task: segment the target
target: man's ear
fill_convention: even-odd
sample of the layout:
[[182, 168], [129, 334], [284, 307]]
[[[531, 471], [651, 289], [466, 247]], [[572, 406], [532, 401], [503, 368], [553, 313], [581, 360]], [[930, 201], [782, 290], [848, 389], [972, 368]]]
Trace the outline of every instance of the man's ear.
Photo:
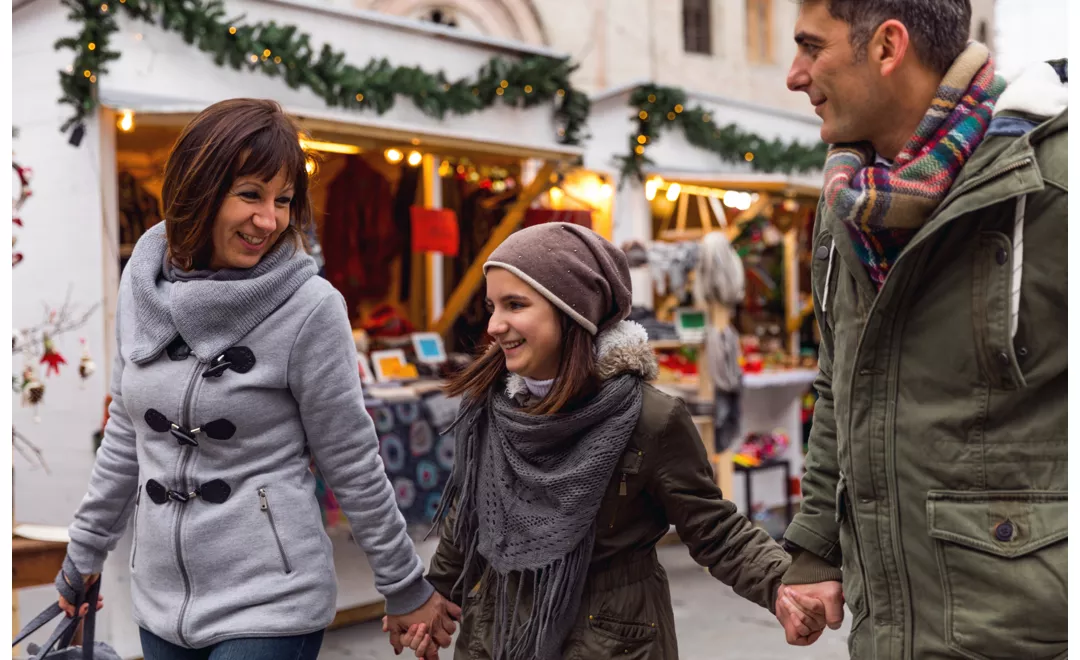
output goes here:
[[882, 23], [874, 33], [867, 48], [867, 56], [871, 63], [877, 65], [882, 76], [889, 76], [896, 72], [904, 61], [910, 46], [910, 35], [905, 25], [896, 19], [891, 19]]

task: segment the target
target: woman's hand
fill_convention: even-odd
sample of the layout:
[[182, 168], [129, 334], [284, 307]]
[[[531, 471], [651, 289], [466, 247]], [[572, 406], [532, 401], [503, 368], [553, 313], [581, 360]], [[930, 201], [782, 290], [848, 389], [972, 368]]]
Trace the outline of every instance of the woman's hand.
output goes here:
[[[69, 619], [75, 616], [75, 607], [62, 595], [58, 595], [58, 604]], [[84, 586], [87, 589], [99, 579], [100, 574], [93, 574], [84, 578]], [[83, 603], [78, 614], [80, 618], [89, 613], [89, 603]], [[95, 612], [101, 610], [104, 605], [103, 597], [99, 594]], [[71, 585], [65, 574], [64, 579]]]

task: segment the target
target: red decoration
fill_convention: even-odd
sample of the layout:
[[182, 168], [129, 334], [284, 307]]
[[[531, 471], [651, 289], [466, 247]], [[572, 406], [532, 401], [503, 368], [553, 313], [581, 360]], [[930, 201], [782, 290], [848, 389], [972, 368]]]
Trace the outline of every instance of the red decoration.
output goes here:
[[57, 351], [51, 338], [46, 335], [43, 339], [44, 349], [44, 354], [39, 363], [48, 365], [46, 369], [46, 375], [52, 372], [59, 375], [59, 366], [67, 363], [61, 354]]
[[566, 222], [592, 229], [591, 210], [561, 210], [538, 208], [527, 210], [522, 227], [526, 227], [553, 222]]
[[457, 256], [459, 251], [459, 228], [455, 212], [447, 209], [430, 209], [419, 206], [411, 207], [412, 248], [413, 252], [435, 252], [451, 257]]

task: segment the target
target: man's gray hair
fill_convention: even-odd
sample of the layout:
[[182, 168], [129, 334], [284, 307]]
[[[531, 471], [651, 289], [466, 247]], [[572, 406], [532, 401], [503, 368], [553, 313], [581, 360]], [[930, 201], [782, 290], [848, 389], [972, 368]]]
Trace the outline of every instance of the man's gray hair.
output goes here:
[[866, 48], [876, 29], [885, 21], [895, 19], [903, 23], [908, 30], [915, 53], [922, 62], [940, 74], [946, 73], [954, 61], [965, 49], [969, 38], [972, 13], [971, 0], [815, 0], [826, 2], [830, 13], [834, 18], [846, 22], [850, 27], [850, 40], [858, 58], [865, 56]]

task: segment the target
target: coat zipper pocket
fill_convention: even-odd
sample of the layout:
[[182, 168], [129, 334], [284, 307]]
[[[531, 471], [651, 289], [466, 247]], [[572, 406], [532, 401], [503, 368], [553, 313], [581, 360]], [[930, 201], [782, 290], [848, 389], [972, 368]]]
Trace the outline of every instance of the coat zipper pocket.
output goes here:
[[[618, 490], [618, 495], [621, 499], [627, 496], [627, 472], [623, 470]], [[618, 512], [621, 502], [617, 503], [611, 517], [609, 524], [609, 529], [613, 528]]]
[[141, 498], [142, 487], [140, 486], [137, 491], [137, 495], [135, 505], [135, 512], [133, 518], [133, 545], [131, 557], [131, 569], [134, 570], [136, 557], [137, 548], [138, 520]]
[[273, 514], [269, 504], [265, 488], [259, 488], [258, 493], [260, 501], [260, 507], [262, 511], [266, 512], [273, 535], [276, 543], [284, 566], [284, 570], [286, 574], [292, 573], [292, 568], [279, 535]]

